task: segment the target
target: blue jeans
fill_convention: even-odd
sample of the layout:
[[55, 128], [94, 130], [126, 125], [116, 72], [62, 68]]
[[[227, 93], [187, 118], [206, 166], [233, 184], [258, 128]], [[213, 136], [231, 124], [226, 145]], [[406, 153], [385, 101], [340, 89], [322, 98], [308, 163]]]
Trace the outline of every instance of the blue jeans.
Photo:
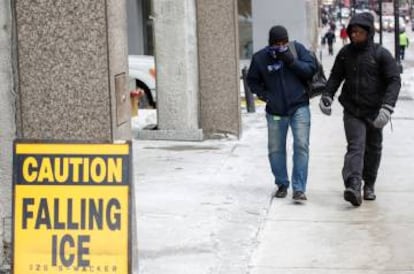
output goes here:
[[289, 187], [289, 178], [287, 173], [286, 142], [288, 130], [289, 126], [290, 126], [293, 136], [293, 165], [292, 176], [291, 178], [293, 191], [306, 191], [306, 186], [308, 173], [309, 151], [310, 121], [310, 110], [308, 105], [297, 109], [295, 113], [290, 116], [283, 117], [266, 114], [268, 129], [268, 154], [272, 172], [275, 178], [275, 182], [279, 187], [284, 186]]

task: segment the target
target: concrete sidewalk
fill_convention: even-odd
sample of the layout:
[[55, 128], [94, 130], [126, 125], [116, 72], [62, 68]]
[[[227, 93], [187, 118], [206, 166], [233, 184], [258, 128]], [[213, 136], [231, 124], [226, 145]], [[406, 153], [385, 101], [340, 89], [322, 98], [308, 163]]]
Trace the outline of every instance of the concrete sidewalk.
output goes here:
[[175, 274], [192, 273], [246, 273], [251, 255], [256, 245], [257, 234], [269, 208], [273, 189], [272, 179], [267, 161], [265, 120], [262, 107], [256, 114], [243, 114], [243, 123], [244, 133], [240, 140], [228, 138], [200, 142], [134, 141], [135, 180], [137, 184], [136, 192], [138, 213], [137, 221], [139, 233], [139, 257], [140, 273], [168, 273]]
[[414, 216], [413, 212], [414, 196], [414, 186], [412, 182], [412, 156], [414, 152], [414, 124], [413, 101], [400, 101], [399, 106], [400, 112], [395, 113], [393, 120], [393, 133], [388, 126], [384, 131], [384, 143], [383, 158], [377, 183], [377, 201], [364, 201], [361, 207], [356, 208], [343, 200], [343, 185], [341, 175], [341, 170], [346, 146], [342, 126], [340, 109], [335, 109], [332, 117], [322, 117], [314, 107], [311, 145], [310, 175], [308, 182], [308, 201], [304, 204], [296, 204], [290, 199], [274, 199], [258, 238], [258, 245], [250, 264], [250, 273], [255, 274], [279, 273], [283, 274], [296, 273], [312, 274], [339, 273], [414, 273]]

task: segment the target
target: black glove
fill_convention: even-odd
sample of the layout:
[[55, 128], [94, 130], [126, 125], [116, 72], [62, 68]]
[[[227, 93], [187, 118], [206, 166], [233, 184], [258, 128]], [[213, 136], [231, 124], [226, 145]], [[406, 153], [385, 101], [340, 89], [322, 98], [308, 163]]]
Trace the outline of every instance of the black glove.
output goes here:
[[277, 58], [282, 61], [287, 65], [291, 65], [294, 61], [294, 57], [292, 53], [288, 47], [286, 50], [277, 54]]
[[328, 96], [322, 96], [320, 100], [319, 106], [323, 114], [327, 115], [331, 115], [332, 110], [331, 107], [332, 103], [332, 99]]

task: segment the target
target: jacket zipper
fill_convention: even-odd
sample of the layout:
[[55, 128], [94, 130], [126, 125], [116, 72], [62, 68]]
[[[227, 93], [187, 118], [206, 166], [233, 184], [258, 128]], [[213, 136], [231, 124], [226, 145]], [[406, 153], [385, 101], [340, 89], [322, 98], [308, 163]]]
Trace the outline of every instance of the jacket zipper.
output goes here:
[[[357, 56], [354, 69], [355, 73], [356, 82], [355, 91], [355, 100], [358, 101], [359, 99], [359, 90], [360, 80], [359, 75], [360, 77], [359, 70], [359, 66], [358, 66], [360, 58], [360, 55], [357, 55]], [[356, 113], [358, 117], [360, 115], [360, 111], [358, 106], [356, 106]]]

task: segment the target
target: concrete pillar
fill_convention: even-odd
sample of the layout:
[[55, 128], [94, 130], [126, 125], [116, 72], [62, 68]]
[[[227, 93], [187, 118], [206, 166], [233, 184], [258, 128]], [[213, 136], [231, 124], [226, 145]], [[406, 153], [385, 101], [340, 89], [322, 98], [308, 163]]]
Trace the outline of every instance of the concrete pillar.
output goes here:
[[[15, 137], [15, 104], [16, 96], [13, 82], [12, 41], [12, 31], [11, 0], [0, 1], [0, 164], [0, 240], [0, 272], [7, 263], [3, 255], [3, 239], [7, 242], [11, 242], [10, 232], [11, 230], [11, 200], [12, 164], [13, 154], [12, 149], [13, 140]], [[7, 220], [6, 227], [3, 226], [4, 222], [3, 220]]]
[[308, 28], [307, 39], [310, 45], [310, 48], [316, 51], [319, 46], [319, 39], [318, 26], [319, 22], [318, 11], [318, 1], [314, 0], [306, 0], [306, 19]]
[[[128, 87], [126, 16], [126, 2], [118, 0], [74, 0], [70, 1], [58, 0], [27, 1], [22, 0], [15, 0], [15, 19], [17, 24], [18, 80], [19, 107], [18, 115], [18, 136], [24, 139], [57, 140], [76, 140], [84, 142], [112, 142], [131, 139], [130, 105]], [[137, 272], [136, 245], [133, 241], [133, 271]], [[132, 206], [132, 215], [136, 212]], [[136, 230], [131, 232], [136, 236]]]
[[18, 64], [20, 103], [20, 137], [39, 139], [109, 141], [130, 138], [130, 120], [128, 110], [116, 107], [116, 102], [120, 102], [122, 107], [129, 107], [129, 102], [122, 104], [123, 96], [126, 91], [127, 77], [126, 15], [123, 1], [89, 1], [77, 0], [68, 2], [51, 0], [31, 2], [16, 0], [16, 13], [18, 40]]
[[199, 57], [200, 104], [201, 126], [206, 135], [212, 135], [220, 133], [229, 133], [239, 136], [241, 131], [240, 88], [239, 50], [237, 0], [197, 0], [197, 18]]
[[153, 1], [155, 56], [157, 71], [157, 108], [158, 130], [143, 130], [139, 131], [137, 137], [143, 139], [197, 140], [203, 140], [203, 133], [199, 126], [198, 70], [197, 51], [196, 14], [195, 4], [194, 0], [159, 0]]

